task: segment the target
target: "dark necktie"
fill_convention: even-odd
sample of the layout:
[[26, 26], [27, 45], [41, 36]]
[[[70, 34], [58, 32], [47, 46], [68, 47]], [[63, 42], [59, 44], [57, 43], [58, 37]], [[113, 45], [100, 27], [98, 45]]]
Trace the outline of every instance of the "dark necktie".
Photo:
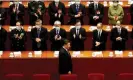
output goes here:
[[79, 30], [78, 28], [76, 34], [79, 35]]
[[78, 13], [79, 9], [79, 5], [76, 5], [76, 10]]
[[40, 36], [40, 29], [37, 29], [38, 39]]

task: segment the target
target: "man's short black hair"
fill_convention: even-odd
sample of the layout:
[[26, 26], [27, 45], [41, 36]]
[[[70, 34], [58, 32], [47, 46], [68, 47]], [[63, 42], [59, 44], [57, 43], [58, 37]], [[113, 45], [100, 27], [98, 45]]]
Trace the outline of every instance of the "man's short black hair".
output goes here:
[[64, 39], [63, 42], [65, 46], [67, 44], [71, 42], [67, 39]]
[[75, 23], [75, 24], [79, 22], [81, 22], [78, 18]]

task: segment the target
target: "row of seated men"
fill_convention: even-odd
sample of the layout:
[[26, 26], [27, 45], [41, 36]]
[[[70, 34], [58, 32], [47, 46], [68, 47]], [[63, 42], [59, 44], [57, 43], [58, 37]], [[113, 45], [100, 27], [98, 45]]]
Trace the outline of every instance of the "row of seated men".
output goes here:
[[[62, 46], [63, 44], [63, 40], [67, 38], [67, 34], [65, 30], [66, 29], [61, 28], [61, 22], [59, 21], [55, 21], [54, 26], [54, 28], [49, 32], [49, 36], [48, 38], [48, 33], [47, 29], [42, 27], [42, 21], [38, 19], [35, 24], [35, 28], [32, 28], [31, 33], [30, 31], [32, 42], [32, 49], [35, 50], [47, 50], [47, 45], [50, 45], [50, 43], [48, 44], [45, 42], [49, 39], [51, 42], [51, 50], [55, 51], [59, 50]], [[81, 21], [79, 20], [77, 20], [75, 24], [75, 27], [71, 29], [69, 35], [69, 39], [71, 42], [71, 50], [77, 51], [82, 50], [80, 51], [84, 50], [84, 41], [85, 41], [87, 37], [86, 33], [87, 33], [85, 29], [81, 27]], [[110, 40], [112, 41], [112, 50], [123, 50], [127, 49], [125, 47], [126, 42], [128, 39], [128, 33], [127, 29], [121, 26], [121, 22], [119, 21], [117, 21], [116, 27], [111, 30]], [[10, 36], [8, 36], [11, 39], [12, 43], [12, 49], [16, 51], [16, 50], [21, 51], [25, 50], [25, 45], [24, 45], [26, 41], [26, 31], [23, 29], [20, 21], [17, 21], [16, 24], [16, 28], [12, 30], [11, 31]], [[98, 23], [97, 25], [97, 29], [95, 30], [93, 30], [92, 45], [92, 50], [105, 50], [106, 48], [106, 44], [108, 33], [101, 28], [103, 27], [102, 23]], [[7, 31], [4, 28], [0, 27], [0, 50], [4, 50], [4, 47], [7, 36]], [[132, 32], [132, 39], [133, 37], [133, 30]], [[92, 44], [87, 44], [90, 45]]]
[[[86, 12], [85, 7], [85, 5], [81, 4], [80, 1], [81, 0], [75, 0], [75, 3], [70, 6], [68, 12], [69, 17], [70, 15], [70, 21], [69, 19], [68, 24], [74, 24], [78, 18], [80, 20], [83, 25], [83, 18], [86, 14], [88, 11], [89, 15], [88, 16], [90, 25], [95, 25], [100, 22], [102, 22], [103, 18], [105, 14], [104, 13], [104, 8], [103, 4], [99, 3], [99, 0], [94, 0], [94, 3], [91, 3], [87, 9], [88, 9]], [[24, 18], [23, 20], [25, 9], [24, 5], [19, 3], [19, 0], [16, 1], [14, 1], [13, 4], [10, 5], [9, 10], [7, 11], [1, 7], [2, 3], [1, 1], [0, 4], [0, 12], [1, 10], [0, 21], [2, 25], [3, 25], [6, 19], [6, 15], [8, 11], [9, 12], [10, 16], [10, 25], [12, 26], [16, 25], [16, 21], [18, 20], [22, 22], [23, 25], [24, 23]], [[43, 21], [44, 19], [48, 20], [42, 16], [46, 13], [46, 8], [44, 2], [43, 2], [39, 0], [34, 0], [36, 1], [29, 1], [28, 6], [28, 12], [30, 20], [30, 25], [35, 25], [35, 21], [38, 19], [41, 19]], [[56, 20], [62, 21], [61, 22], [63, 25], [64, 23], [64, 15], [68, 13], [66, 13], [64, 2], [63, 4], [60, 0], [54, 0], [53, 2], [52, 0], [48, 7], [48, 13], [50, 17], [50, 21], [49, 21], [52, 26]], [[115, 25], [118, 20], [122, 22], [124, 16], [124, 12], [122, 6], [118, 4], [119, 2], [118, 0], [114, 0], [112, 6], [110, 6], [108, 12], [109, 24]], [[133, 25], [133, 3], [130, 7], [131, 18], [131, 22]]]

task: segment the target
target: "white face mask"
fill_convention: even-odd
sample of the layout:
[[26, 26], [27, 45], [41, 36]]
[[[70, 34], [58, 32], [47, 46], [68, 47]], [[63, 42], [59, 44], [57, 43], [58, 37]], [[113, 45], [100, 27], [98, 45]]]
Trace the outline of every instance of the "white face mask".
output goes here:
[[113, 6], [118, 6], [118, 3], [113, 3]]
[[54, 3], [59, 3], [60, 0], [53, 0], [56, 2]]
[[80, 3], [80, 1], [76, 1], [75, 4], [79, 5]]
[[116, 28], [120, 29], [121, 27], [118, 25], [116, 25]]
[[80, 29], [82, 27], [80, 26], [76, 26], [77, 29]]
[[40, 26], [38, 25], [35, 26], [36, 28], [40, 28]]
[[16, 29], [19, 30], [22, 28], [20, 26], [16, 26]]
[[14, 4], [19, 4], [19, 2], [14, 2]]

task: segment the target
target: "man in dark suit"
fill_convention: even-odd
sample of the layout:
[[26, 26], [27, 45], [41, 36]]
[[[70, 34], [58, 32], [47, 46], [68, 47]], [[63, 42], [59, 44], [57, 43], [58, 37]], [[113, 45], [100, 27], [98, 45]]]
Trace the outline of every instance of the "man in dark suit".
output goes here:
[[36, 1], [30, 1], [28, 4], [28, 10], [30, 18], [30, 25], [35, 25], [35, 21], [38, 19], [41, 19], [43, 23], [43, 16], [45, 12], [46, 9], [43, 1], [38, 0]]
[[93, 41], [92, 50], [105, 50], [106, 48], [107, 34], [107, 32], [102, 29], [103, 27], [102, 23], [98, 23], [97, 25], [97, 29], [93, 31]]
[[11, 36], [12, 46], [12, 50], [15, 51], [24, 51], [25, 49], [25, 43], [26, 37], [26, 33], [22, 27], [22, 23], [19, 21], [17, 21], [16, 24], [16, 28], [11, 31]]
[[130, 9], [131, 21], [132, 26], [133, 24], [133, 4], [131, 4]]
[[24, 5], [19, 3], [19, 1], [14, 1], [12, 5], [11, 4], [9, 8], [10, 18], [10, 24], [11, 26], [15, 26], [16, 25], [16, 21], [19, 21], [17, 20], [21, 21], [22, 25], [24, 24], [23, 15], [24, 17], [24, 12], [25, 8]]
[[6, 50], [5, 49], [5, 42], [7, 38], [7, 31], [3, 28], [2, 27], [0, 24], [0, 51]]
[[51, 50], [55, 51], [59, 51], [60, 49], [63, 45], [63, 41], [66, 37], [66, 32], [63, 28], [59, 28], [61, 27], [61, 22], [59, 21], [55, 21], [54, 26], [54, 30], [53, 28], [50, 32], [50, 40], [52, 44], [51, 45]]
[[125, 50], [126, 49], [125, 46], [126, 42], [128, 39], [128, 33], [127, 29], [121, 26], [120, 23], [121, 25], [120, 21], [117, 21], [116, 28], [113, 28], [111, 31], [111, 36], [110, 36], [112, 43], [112, 50]]
[[86, 39], [86, 30], [85, 29], [81, 27], [81, 23], [80, 20], [77, 20], [75, 26], [75, 28], [72, 28], [70, 31], [70, 35], [71, 45], [71, 49], [75, 51], [79, 51], [84, 50], [84, 42]]
[[65, 11], [65, 7], [64, 3], [63, 3], [59, 0], [56, 0], [52, 1], [49, 5], [48, 10], [50, 18], [50, 24], [53, 25], [56, 20], [59, 20], [63, 25], [64, 23], [64, 16], [66, 12]]
[[64, 44], [62, 48], [60, 49], [59, 54], [59, 74], [71, 74], [72, 72], [72, 61], [70, 53], [69, 54], [70, 42], [68, 40], [64, 40]]
[[4, 25], [5, 23], [6, 18], [7, 16], [6, 11], [3, 7], [2, 9], [2, 1], [0, 1], [0, 25]]
[[82, 25], [83, 23], [83, 18], [85, 14], [85, 6], [84, 5], [80, 3], [80, 0], [76, 0], [75, 3], [76, 4], [72, 4], [69, 9], [68, 13], [70, 17], [70, 22], [68, 23], [74, 25], [76, 22], [76, 20], [80, 20]]
[[94, 0], [94, 3], [91, 3], [88, 8], [89, 8], [89, 21], [91, 22], [88, 22], [92, 25], [97, 25], [97, 23], [102, 22], [102, 21], [104, 14], [104, 6], [100, 3], [97, 2], [99, 1]]
[[32, 50], [36, 51], [41, 50], [43, 51], [48, 49], [47, 48], [46, 42], [48, 38], [48, 33], [47, 29], [42, 27], [42, 21], [38, 19], [36, 22], [35, 29], [34, 27], [31, 31], [32, 43]]

